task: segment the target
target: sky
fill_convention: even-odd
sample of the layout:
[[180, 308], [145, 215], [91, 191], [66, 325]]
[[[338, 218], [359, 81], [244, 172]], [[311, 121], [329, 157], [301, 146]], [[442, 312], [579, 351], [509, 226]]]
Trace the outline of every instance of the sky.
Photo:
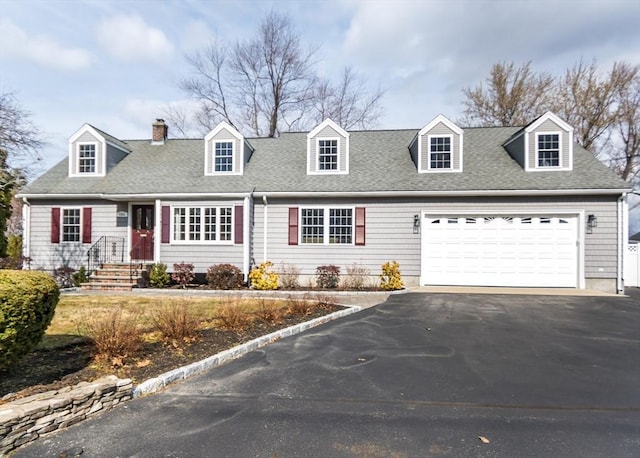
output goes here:
[[14, 92], [22, 108], [28, 111], [47, 142], [39, 168], [44, 171], [67, 155], [67, 139], [86, 122], [120, 139], [151, 138], [151, 124], [168, 104], [188, 104], [188, 97], [177, 85], [191, 71], [186, 58], [216, 40], [231, 44], [252, 35], [261, 19], [271, 10], [287, 13], [307, 46], [320, 46], [316, 67], [323, 76], [336, 77], [347, 64], [362, 75], [372, 87], [384, 89], [383, 114], [376, 128], [421, 128], [440, 113], [454, 120], [462, 116], [462, 88], [482, 83], [494, 63], [511, 61], [520, 64], [530, 61], [534, 70], [559, 75], [581, 59], [589, 63], [595, 59], [600, 67], [607, 70], [616, 60], [640, 64], [640, 0], [256, 0], [84, 0], [0, 0], [0, 92]]

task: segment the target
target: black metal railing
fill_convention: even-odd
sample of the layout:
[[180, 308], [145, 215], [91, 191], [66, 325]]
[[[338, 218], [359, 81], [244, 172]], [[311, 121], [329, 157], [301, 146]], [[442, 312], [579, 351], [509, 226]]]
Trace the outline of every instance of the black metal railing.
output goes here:
[[124, 262], [125, 250], [125, 239], [121, 237], [106, 236], [102, 236], [88, 249], [86, 254], [87, 258], [87, 269], [88, 273], [95, 271], [100, 265], [107, 263], [120, 263]]

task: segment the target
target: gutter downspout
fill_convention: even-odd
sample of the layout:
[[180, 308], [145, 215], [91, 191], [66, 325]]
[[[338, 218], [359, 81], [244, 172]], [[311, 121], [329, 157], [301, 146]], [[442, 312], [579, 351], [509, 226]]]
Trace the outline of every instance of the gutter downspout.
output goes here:
[[628, 250], [628, 210], [627, 193], [623, 193], [618, 199], [618, 248], [617, 279], [617, 294], [624, 294], [624, 258]]
[[251, 268], [251, 244], [252, 246], [251, 236], [253, 223], [252, 218], [253, 210], [253, 195], [255, 188], [255, 186], [245, 198], [244, 196], [243, 209], [243, 219], [244, 223], [243, 226], [243, 273], [245, 278], [248, 282], [249, 275]]
[[[30, 209], [30, 204], [27, 198], [23, 196], [23, 211], [22, 215], [23, 235], [23, 240], [22, 255], [26, 260], [30, 260], [30, 224], [31, 220]], [[25, 261], [29, 267], [27, 270], [30, 270], [30, 261]], [[23, 264], [23, 270], [24, 268], [24, 262]]]
[[267, 196], [265, 193], [262, 197], [264, 214], [264, 221], [263, 226], [264, 224], [263, 237], [264, 237], [263, 242], [263, 262], [267, 262], [268, 259], [267, 254], [268, 227], [268, 201]]

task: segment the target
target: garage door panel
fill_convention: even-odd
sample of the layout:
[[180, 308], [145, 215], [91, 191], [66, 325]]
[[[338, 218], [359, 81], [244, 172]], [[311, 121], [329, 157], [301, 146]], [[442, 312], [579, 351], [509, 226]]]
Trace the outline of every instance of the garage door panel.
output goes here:
[[489, 286], [554, 286], [573, 287], [577, 286], [578, 259], [577, 254], [577, 216], [554, 217], [529, 215], [521, 216], [500, 215], [470, 216], [445, 215], [436, 217], [426, 217], [423, 227], [422, 250], [422, 273], [425, 284]]

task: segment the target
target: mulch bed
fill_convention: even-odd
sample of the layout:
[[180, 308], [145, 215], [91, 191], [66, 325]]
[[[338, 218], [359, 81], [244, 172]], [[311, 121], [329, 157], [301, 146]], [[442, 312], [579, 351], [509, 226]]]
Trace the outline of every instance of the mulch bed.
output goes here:
[[49, 350], [36, 350], [26, 356], [16, 364], [6, 370], [0, 370], [0, 404], [37, 393], [58, 389], [84, 381], [90, 381], [107, 374], [114, 374], [122, 378], [130, 378], [137, 384], [175, 368], [195, 362], [240, 344], [281, 329], [328, 314], [343, 308], [339, 306], [328, 304], [317, 308], [310, 314], [289, 315], [280, 322], [276, 323], [257, 321], [250, 327], [239, 333], [214, 328], [202, 330], [194, 341], [177, 345], [165, 342], [146, 343], [136, 356], [125, 361], [123, 366], [114, 367], [96, 364], [93, 357], [95, 349], [90, 341], [80, 340], [70, 345]]

